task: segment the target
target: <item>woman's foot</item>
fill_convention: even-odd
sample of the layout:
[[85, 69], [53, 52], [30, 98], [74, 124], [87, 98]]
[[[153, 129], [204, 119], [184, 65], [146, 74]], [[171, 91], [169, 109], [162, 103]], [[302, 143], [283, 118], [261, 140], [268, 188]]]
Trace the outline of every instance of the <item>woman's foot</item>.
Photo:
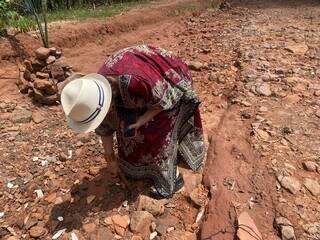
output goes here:
[[175, 187], [173, 193], [170, 194], [165, 191], [161, 188], [161, 189], [155, 187], [151, 187], [150, 192], [151, 197], [158, 200], [166, 198], [171, 198], [173, 194], [177, 192], [182, 189], [183, 185], [184, 187], [184, 182], [183, 178], [181, 174], [179, 174], [175, 181]]

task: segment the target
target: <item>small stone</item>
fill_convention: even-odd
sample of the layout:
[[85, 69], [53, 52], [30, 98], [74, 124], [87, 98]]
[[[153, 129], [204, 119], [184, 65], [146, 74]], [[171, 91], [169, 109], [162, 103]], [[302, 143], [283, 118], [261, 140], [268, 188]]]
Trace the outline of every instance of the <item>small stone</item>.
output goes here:
[[55, 62], [56, 61], [56, 57], [54, 56], [49, 56], [46, 61], [47, 64], [49, 65]]
[[295, 236], [293, 227], [289, 226], [282, 226], [281, 230], [281, 234], [282, 240], [292, 240], [296, 239]]
[[218, 82], [219, 78], [218, 74], [216, 73], [212, 73], [214, 72], [210, 73], [209, 78], [208, 77], [209, 81]]
[[40, 79], [48, 79], [49, 78], [49, 74], [48, 73], [38, 72], [36, 73], [36, 77], [38, 77]]
[[43, 199], [47, 202], [50, 203], [54, 203], [57, 197], [57, 193], [55, 192], [53, 192], [49, 194]]
[[51, 72], [53, 78], [58, 80], [58, 82], [61, 82], [65, 80], [65, 76], [64, 71], [61, 65], [57, 63], [55, 63], [53, 64], [49, 66], [48, 66]]
[[33, 72], [32, 63], [30, 60], [24, 60], [24, 64], [26, 68], [29, 72]]
[[203, 187], [199, 186], [199, 187], [193, 190], [190, 195], [190, 198], [193, 202], [194, 203], [198, 206], [204, 206], [206, 204], [207, 198], [207, 193]]
[[27, 69], [26, 69], [23, 74], [24, 79], [28, 81], [31, 81], [31, 72]]
[[38, 48], [35, 52], [36, 56], [37, 59], [41, 60], [45, 60], [49, 57], [50, 53], [50, 49], [43, 47]]
[[150, 240], [152, 240], [157, 236], [157, 232], [152, 232], [150, 235]]
[[100, 167], [97, 167], [93, 166], [89, 168], [89, 173], [94, 176], [99, 174], [100, 170]]
[[192, 61], [188, 62], [188, 67], [192, 70], [196, 71], [200, 71], [203, 67], [203, 64], [200, 62], [195, 61]]
[[308, 47], [305, 43], [299, 43], [295, 44], [287, 44], [285, 48], [285, 50], [286, 50], [292, 53], [299, 55], [303, 55], [307, 52], [309, 48]]
[[179, 170], [181, 173], [183, 177], [185, 183], [184, 186], [184, 194], [187, 196], [189, 196], [191, 192], [201, 184], [202, 180], [202, 175], [201, 173], [193, 172], [192, 170], [184, 168], [180, 168]]
[[301, 189], [301, 185], [299, 181], [296, 178], [288, 176], [279, 176], [278, 179], [282, 187], [289, 191], [289, 192], [293, 194], [297, 194], [300, 190]]
[[49, 49], [50, 51], [50, 55], [55, 55], [57, 50], [57, 48], [55, 47], [51, 47]]
[[260, 85], [256, 86], [255, 91], [260, 95], [269, 97], [267, 96], [271, 96], [272, 92], [271, 93], [270, 85], [267, 83], [263, 83]]
[[38, 89], [39, 90], [43, 91], [48, 94], [51, 95], [56, 94], [58, 90], [56, 86], [49, 80], [40, 79], [36, 79], [34, 82], [34, 88]]
[[145, 210], [149, 212], [153, 215], [155, 216], [160, 215], [164, 212], [164, 207], [165, 201], [161, 200], [157, 200], [144, 195], [142, 195], [139, 197], [137, 210], [142, 211], [140, 210]]
[[112, 232], [107, 228], [99, 228], [97, 232], [96, 239], [97, 240], [110, 240], [114, 239]]
[[169, 215], [158, 218], [156, 222], [156, 230], [159, 234], [161, 236], [165, 235], [169, 227], [174, 227], [179, 223], [179, 219], [174, 216], [169, 214]]
[[87, 197], [87, 204], [91, 204], [94, 200], [96, 197], [95, 195], [91, 195]]
[[304, 169], [311, 172], [315, 172], [317, 170], [318, 164], [314, 162], [310, 161], [305, 161], [307, 162], [303, 162], [303, 165]]
[[37, 238], [42, 236], [46, 234], [47, 230], [44, 228], [39, 226], [35, 226], [33, 227], [29, 230], [29, 232], [30, 236], [34, 238]]
[[122, 216], [118, 214], [116, 215], [111, 216], [111, 219], [114, 225], [118, 226], [125, 229], [129, 226], [130, 222], [130, 219], [128, 215], [126, 215]]
[[32, 115], [32, 119], [34, 123], [38, 124], [44, 121], [45, 119], [45, 118], [40, 112], [36, 111], [37, 112], [33, 112]]
[[319, 119], [320, 117], [320, 110], [317, 110], [315, 114]]
[[316, 90], [314, 93], [315, 96], [318, 97], [320, 96], [320, 90]]
[[279, 217], [275, 219], [275, 221], [276, 227], [287, 226], [293, 226], [291, 222], [286, 218], [282, 217]]
[[256, 129], [255, 132], [257, 134], [258, 138], [264, 141], [268, 141], [270, 137], [269, 133], [261, 129]]
[[84, 231], [88, 234], [93, 233], [96, 229], [96, 225], [93, 223], [87, 223], [89, 224], [84, 224], [83, 227]]
[[22, 108], [23, 109], [15, 109], [12, 113], [12, 119], [11, 119], [13, 123], [29, 123], [31, 120], [32, 116], [32, 112], [26, 109]]
[[136, 211], [132, 214], [130, 224], [130, 229], [131, 229], [133, 233], [140, 233], [145, 238], [149, 238], [150, 234], [150, 227], [151, 223], [154, 218], [153, 218], [152, 214], [146, 211]]
[[310, 192], [313, 196], [318, 196], [320, 192], [320, 187], [319, 183], [315, 180], [309, 178], [305, 178], [303, 183], [304, 185]]

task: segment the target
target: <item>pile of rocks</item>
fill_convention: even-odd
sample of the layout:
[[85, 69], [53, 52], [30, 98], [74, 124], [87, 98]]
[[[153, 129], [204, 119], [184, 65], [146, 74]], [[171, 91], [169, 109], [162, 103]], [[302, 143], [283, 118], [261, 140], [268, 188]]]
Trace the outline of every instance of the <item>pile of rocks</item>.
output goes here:
[[49, 48], [39, 47], [35, 52], [35, 59], [31, 61], [32, 60], [25, 60], [22, 68], [20, 72], [20, 77], [17, 82], [17, 85], [21, 93], [27, 94], [34, 100], [39, 103], [48, 105], [57, 104], [58, 100], [58, 88], [59, 84], [72, 74], [72, 68], [65, 63], [64, 57], [62, 57], [62, 52], [54, 48]]

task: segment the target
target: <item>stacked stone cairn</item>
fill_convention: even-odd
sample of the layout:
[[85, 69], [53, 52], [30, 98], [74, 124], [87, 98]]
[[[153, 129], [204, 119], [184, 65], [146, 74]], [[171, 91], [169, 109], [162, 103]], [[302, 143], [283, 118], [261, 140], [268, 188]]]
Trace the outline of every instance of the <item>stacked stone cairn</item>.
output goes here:
[[46, 105], [53, 105], [59, 103], [59, 95], [58, 93], [59, 85], [62, 85], [65, 80], [72, 74], [72, 68], [65, 63], [65, 59], [62, 56], [62, 52], [54, 48], [49, 48], [39, 47], [35, 52], [35, 59], [31, 61], [32, 60], [24, 60], [24, 66], [20, 72], [20, 76], [17, 82], [17, 85], [21, 93], [26, 94], [30, 97], [36, 102]]

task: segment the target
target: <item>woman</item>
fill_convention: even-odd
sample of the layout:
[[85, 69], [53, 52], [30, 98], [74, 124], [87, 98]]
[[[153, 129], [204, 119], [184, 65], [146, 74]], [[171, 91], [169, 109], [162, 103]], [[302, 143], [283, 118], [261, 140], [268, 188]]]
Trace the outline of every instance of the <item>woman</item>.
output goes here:
[[195, 171], [200, 167], [203, 161], [205, 151], [200, 113], [198, 107], [200, 102], [192, 88], [192, 80], [186, 64], [168, 52], [160, 48], [144, 45], [140, 45], [121, 50], [107, 59], [97, 74], [91, 74], [68, 83], [64, 88], [61, 95], [61, 102], [69, 124], [72, 128], [79, 132], [86, 132], [94, 130], [101, 137], [106, 157], [110, 161], [116, 160], [113, 150], [113, 135], [116, 131], [118, 146], [118, 155], [119, 167], [126, 176], [137, 179], [148, 178], [153, 180], [154, 186], [152, 193], [158, 197], [163, 198], [170, 197], [183, 186], [183, 180], [177, 169], [178, 160], [183, 160]]

